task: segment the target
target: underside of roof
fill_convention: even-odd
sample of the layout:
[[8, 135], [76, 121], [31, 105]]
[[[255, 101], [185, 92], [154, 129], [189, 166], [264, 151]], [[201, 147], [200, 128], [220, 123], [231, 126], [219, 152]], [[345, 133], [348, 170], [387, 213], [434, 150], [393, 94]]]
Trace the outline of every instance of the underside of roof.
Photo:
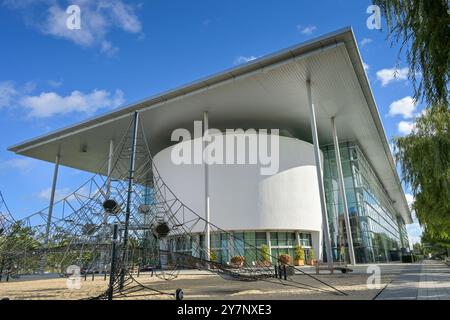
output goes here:
[[[357, 142], [371, 164], [378, 178], [396, 209], [407, 224], [412, 222], [411, 216], [379, 115], [351, 28], [346, 28], [223, 72], [89, 120], [13, 146], [9, 150], [33, 158], [53, 162], [57, 153], [61, 154], [61, 165], [98, 173], [102, 162], [107, 158], [110, 140], [119, 140], [127, 129], [134, 111], [140, 111], [140, 121], [143, 126], [153, 154], [174, 143], [170, 139], [172, 131], [177, 128], [193, 129], [193, 121], [202, 119], [203, 112], [208, 110], [210, 127], [223, 130], [227, 128], [279, 128], [302, 140], [311, 142], [311, 134], [308, 103], [306, 93], [306, 80], [311, 79], [313, 100], [315, 104], [320, 145], [332, 144], [331, 117], [335, 117], [339, 140], [353, 140]], [[80, 145], [86, 149], [80, 152]]]

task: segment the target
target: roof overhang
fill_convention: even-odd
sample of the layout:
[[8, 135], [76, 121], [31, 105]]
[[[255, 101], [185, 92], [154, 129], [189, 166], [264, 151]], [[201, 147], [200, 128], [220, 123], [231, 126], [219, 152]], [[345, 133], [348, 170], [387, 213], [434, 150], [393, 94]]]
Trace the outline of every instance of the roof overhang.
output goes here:
[[[119, 140], [126, 130], [135, 111], [140, 111], [140, 121], [144, 126], [153, 154], [173, 143], [170, 139], [172, 131], [177, 128], [193, 129], [193, 121], [202, 119], [203, 112], [208, 110], [210, 126], [218, 129], [233, 128], [278, 128], [287, 130], [297, 138], [311, 142], [311, 135], [308, 104], [306, 97], [306, 80], [311, 78], [313, 98], [315, 102], [319, 141], [321, 145], [332, 144], [331, 117], [335, 117], [339, 140], [356, 140], [370, 163], [393, 205], [407, 223], [412, 223], [411, 216], [373, 95], [362, 62], [352, 28], [345, 28], [250, 62], [114, 111], [10, 147], [9, 150], [22, 155], [46, 161], [53, 162], [57, 153], [61, 153], [61, 165], [97, 173], [107, 157], [110, 139]], [[80, 146], [87, 146], [87, 152], [82, 152]]]

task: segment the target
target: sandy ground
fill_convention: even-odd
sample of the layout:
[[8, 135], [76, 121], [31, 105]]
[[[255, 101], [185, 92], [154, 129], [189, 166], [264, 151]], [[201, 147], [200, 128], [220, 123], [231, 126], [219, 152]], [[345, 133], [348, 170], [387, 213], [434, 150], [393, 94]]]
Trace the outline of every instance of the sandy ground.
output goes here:
[[[331, 289], [306, 275], [293, 275], [290, 282], [281, 282], [276, 279], [252, 282], [226, 280], [214, 274], [180, 274], [176, 279], [169, 281], [143, 273], [135, 279], [145, 286], [171, 294], [178, 288], [182, 288], [184, 292], [184, 299], [213, 299], [217, 300], [236, 299], [336, 299], [352, 300], [357, 299], [365, 300], [372, 299], [394, 278], [394, 274], [386, 274], [381, 277], [381, 289], [370, 289], [366, 286], [368, 275], [359, 273], [347, 275], [337, 274], [332, 275], [326, 274], [318, 276], [319, 279], [348, 294], [347, 296], [339, 295]], [[38, 299], [67, 300], [83, 299], [99, 295], [107, 290], [108, 278], [105, 282], [102, 276], [97, 276], [93, 282], [89, 275], [85, 282], [83, 278], [80, 283], [81, 289], [68, 289], [66, 278], [52, 278], [27, 280], [23, 278], [0, 283], [0, 298], [8, 298], [12, 300]], [[148, 289], [144, 289], [137, 292], [118, 297], [116, 299], [174, 299], [173, 296], [156, 294]], [[134, 282], [126, 288], [133, 288], [138, 283]]]

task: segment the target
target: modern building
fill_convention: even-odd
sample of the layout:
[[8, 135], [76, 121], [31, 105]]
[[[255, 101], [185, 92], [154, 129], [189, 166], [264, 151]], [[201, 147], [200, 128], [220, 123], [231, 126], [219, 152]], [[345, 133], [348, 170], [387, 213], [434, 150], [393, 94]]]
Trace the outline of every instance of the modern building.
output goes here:
[[[22, 155], [81, 170], [97, 173], [102, 160], [108, 157], [111, 141], [117, 141], [126, 129], [136, 110], [149, 140], [155, 165], [163, 179], [186, 205], [221, 228], [233, 233], [235, 240], [243, 240], [238, 254], [246, 256], [264, 244], [268, 245], [273, 256], [285, 253], [294, 254], [294, 247], [300, 243], [308, 253], [312, 247], [317, 258], [340, 260], [345, 259], [352, 263], [386, 262], [398, 259], [401, 248], [409, 247], [405, 225], [412, 222], [410, 213], [352, 30], [346, 28], [264, 57], [86, 121], [13, 146], [9, 150]], [[261, 175], [262, 164], [175, 164], [170, 156], [175, 148], [190, 141], [177, 142], [171, 141], [171, 135], [176, 128], [185, 128], [193, 132], [194, 121], [203, 120], [203, 128], [217, 128], [223, 135], [227, 129], [279, 129], [279, 170], [273, 175]], [[229, 259], [226, 249], [230, 234], [217, 232], [205, 233], [201, 229], [192, 231], [203, 246], [215, 249], [219, 258], [225, 261]], [[244, 133], [249, 140], [260, 138], [261, 132], [234, 133], [233, 139]]]

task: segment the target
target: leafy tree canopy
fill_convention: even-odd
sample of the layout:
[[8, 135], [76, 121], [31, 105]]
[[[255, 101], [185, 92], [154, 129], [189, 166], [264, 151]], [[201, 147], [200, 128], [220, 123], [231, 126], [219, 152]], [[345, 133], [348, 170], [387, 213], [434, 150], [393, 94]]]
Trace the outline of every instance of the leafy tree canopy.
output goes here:
[[450, 136], [449, 132], [450, 122], [450, 113], [447, 106], [434, 106], [417, 119], [415, 128], [409, 136], [396, 138], [394, 151], [397, 162], [400, 163], [404, 181], [410, 185], [415, 199], [413, 206], [420, 223], [425, 226], [428, 234], [433, 237], [441, 239], [450, 239]]
[[448, 89], [450, 65], [450, 23], [449, 0], [373, 0], [374, 4], [379, 6], [386, 21], [390, 37], [396, 42], [401, 44], [401, 49], [405, 49], [409, 66], [409, 78], [413, 81], [416, 101], [424, 97], [430, 106], [439, 104], [448, 106]]

